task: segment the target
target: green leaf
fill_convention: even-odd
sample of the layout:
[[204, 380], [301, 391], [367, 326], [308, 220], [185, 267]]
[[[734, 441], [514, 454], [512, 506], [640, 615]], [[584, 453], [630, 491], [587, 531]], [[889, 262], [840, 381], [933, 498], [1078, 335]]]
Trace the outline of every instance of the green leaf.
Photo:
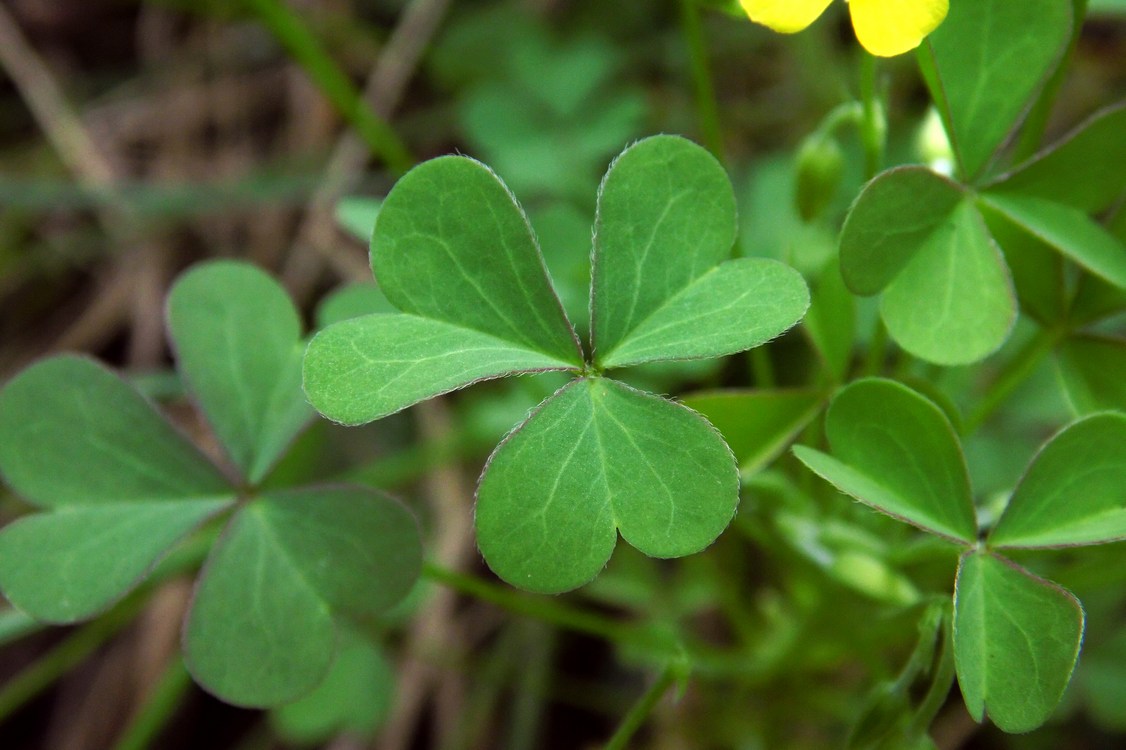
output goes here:
[[374, 225], [383, 202], [377, 198], [358, 196], [348, 196], [340, 199], [336, 205], [335, 216], [337, 223], [356, 239], [366, 244], [370, 242]]
[[312, 339], [305, 356], [304, 387], [310, 403], [327, 418], [345, 424], [362, 424], [389, 415], [425, 399], [481, 381], [519, 373], [572, 369], [571, 363], [481, 332], [432, 319], [403, 314], [375, 314], [343, 321], [323, 330]]
[[1044, 723], [1059, 703], [1078, 658], [1084, 625], [1084, 614], [1080, 602], [1064, 588], [1036, 576], [1005, 559], [983, 552], [971, 552], [963, 556], [957, 575], [953, 635], [957, 675], [966, 706], [972, 716], [980, 722], [987, 713], [994, 723], [1005, 732], [1028, 732]]
[[1109, 207], [1126, 192], [1126, 176], [1121, 166], [1126, 160], [1126, 101], [1098, 112], [1057, 143], [988, 185], [989, 193], [1014, 193], [1058, 202], [1088, 213], [1098, 213]]
[[485, 165], [465, 157], [450, 156], [433, 159], [414, 168], [396, 183], [383, 205], [373, 232], [371, 259], [376, 278], [389, 301], [403, 312], [471, 329], [571, 364], [583, 364], [579, 343], [548, 278], [541, 254], [523, 211], [501, 181]]
[[1091, 14], [1101, 14], [1111, 16], [1119, 16], [1126, 15], [1126, 0], [1089, 0], [1088, 8]]
[[56, 623], [69, 623], [86, 619], [108, 608], [146, 576], [158, 560], [180, 539], [231, 502], [223, 500], [190, 500], [153, 503], [136, 502], [65, 508], [51, 512], [24, 517], [6, 526], [0, 534], [0, 587], [9, 601], [38, 619]]
[[882, 173], [867, 184], [849, 211], [840, 236], [840, 268], [845, 285], [855, 294], [869, 296], [881, 292], [904, 270], [916, 255], [935, 240], [950, 223], [953, 215], [965, 199], [965, 191], [961, 186], [923, 167], [908, 166], [890, 169]]
[[1120, 288], [1126, 289], [1126, 246], [1080, 210], [1044, 199], [1014, 194], [982, 194], [981, 200], [1002, 213], [1050, 246], [1092, 273]]
[[13, 378], [0, 393], [0, 470], [12, 488], [35, 504], [46, 507], [78, 506], [149, 501], [227, 499], [234, 491], [214, 466], [176, 430], [138, 392], [108, 370], [88, 358], [66, 355], [40, 361]]
[[1098, 411], [1115, 409], [1126, 412], [1126, 340], [1091, 336], [1071, 336], [1057, 349], [1057, 362], [1066, 396], [1077, 413], [1083, 415]]
[[321, 329], [338, 322], [377, 313], [392, 313], [397, 311], [389, 302], [375, 283], [356, 283], [346, 285], [331, 292], [321, 301], [316, 310], [315, 318], [317, 328]]
[[[463, 93], [457, 112], [465, 138], [522, 198], [571, 196], [582, 200], [609, 158], [619, 151], [622, 143], [634, 139], [645, 121], [649, 105], [643, 88], [615, 83], [613, 79], [624, 61], [623, 49], [602, 35], [568, 34], [566, 39], [556, 40], [540, 23], [528, 28], [528, 15], [499, 12], [479, 15], [491, 28], [488, 34], [504, 29], [502, 36], [488, 44], [488, 50], [466, 50], [457, 61], [457, 67], [480, 66], [483, 60], [498, 57], [476, 86], [459, 86]], [[480, 33], [477, 45], [485, 42]]]
[[979, 201], [978, 206], [991, 234], [1002, 250], [1008, 267], [1012, 275], [1016, 292], [1023, 310], [1047, 327], [1061, 321], [1067, 312], [1068, 294], [1063, 256], [1054, 248], [1020, 224], [983, 201]]
[[341, 632], [341, 643], [337, 659], [323, 683], [314, 691], [298, 701], [284, 705], [271, 713], [271, 723], [281, 736], [290, 743], [310, 745], [327, 742], [341, 733], [367, 738], [371, 736], [383, 721], [392, 706], [395, 685], [393, 668], [378, 647], [348, 630]]
[[720, 262], [730, 258], [736, 231], [735, 198], [725, 170], [704, 148], [676, 136], [656, 136], [640, 141], [624, 151], [609, 168], [600, 189], [596, 214], [591, 308], [593, 347], [597, 363], [612, 355], [652, 315]]
[[683, 399], [684, 405], [699, 412], [718, 429], [734, 453], [743, 474], [750, 474], [764, 467], [785, 450], [789, 443], [819, 413], [824, 397], [812, 389], [780, 390], [715, 391], [692, 394]]
[[797, 271], [777, 261], [757, 258], [744, 258], [725, 262], [700, 276], [641, 320], [615, 348], [599, 357], [604, 368], [627, 366], [668, 359], [704, 359], [731, 354], [758, 346], [782, 334], [801, 319], [809, 305], [809, 293], [803, 278]]
[[919, 58], [933, 98], [942, 116], [963, 173], [969, 180], [978, 176], [1016, 129], [1035, 96], [1060, 61], [1070, 41], [1072, 22], [1071, 0], [1025, 0], [1017, 4], [1007, 0], [976, 0], [951, 3], [947, 18], [920, 47]]
[[974, 203], [960, 186], [921, 167], [902, 167], [882, 173], [865, 188], [850, 211], [841, 234], [840, 254], [841, 272], [846, 285], [856, 294], [869, 295], [883, 291], [881, 314], [893, 339], [908, 352], [928, 361], [945, 365], [967, 364], [984, 358], [1005, 342], [1016, 316], [1016, 300], [1004, 260]]
[[0, 607], [0, 646], [5, 646], [40, 630], [44, 629], [44, 625], [20, 610], [9, 606]]
[[738, 501], [738, 476], [732, 455], [715, 429], [691, 409], [608, 379], [583, 379], [573, 381], [547, 400], [493, 452], [478, 487], [476, 521], [479, 546], [488, 564], [499, 577], [518, 587], [542, 593], [560, 593], [580, 586], [594, 578], [610, 558], [619, 531], [626, 541], [648, 556], [666, 558], [688, 555], [706, 548], [729, 524]]
[[838, 262], [830, 262], [822, 269], [811, 295], [811, 303], [802, 325], [834, 381], [845, 380], [852, 357], [856, 331], [857, 302], [843, 282]]
[[925, 247], [884, 292], [880, 310], [891, 337], [907, 351], [930, 362], [943, 365], [961, 365], [979, 361], [998, 349], [1007, 339], [1017, 316], [1016, 300], [1010, 276], [1000, 251], [986, 230], [983, 219], [968, 200], [954, 212], [948, 225]]
[[316, 488], [265, 495], [243, 507], [213, 550], [200, 581], [185, 627], [185, 656], [189, 669], [200, 684], [225, 701], [244, 706], [273, 706], [308, 694], [323, 680], [333, 662], [337, 637], [334, 615], [372, 616], [388, 609], [406, 595], [417, 578], [422, 563], [418, 530], [412, 515], [396, 501], [364, 488]]
[[976, 517], [964, 457], [952, 427], [939, 407], [907, 387], [890, 380], [871, 378], [852, 382], [833, 399], [826, 417], [826, 433], [833, 452], [832, 456], [798, 445], [793, 451], [812, 471], [867, 505], [933, 533], [971, 545], [977, 537]]
[[300, 319], [286, 292], [266, 273], [249, 264], [230, 261], [215, 261], [198, 265], [181, 276], [171, 290], [167, 303], [169, 328], [176, 350], [179, 368], [228, 454], [251, 484], [257, 484], [312, 415], [301, 389], [301, 365], [303, 350]]
[[1091, 416], [1073, 423], [1053, 437], [1035, 457], [1018, 484], [1004, 512], [989, 536], [989, 544], [996, 547], [1050, 547], [1101, 543], [1126, 539], [1126, 414], [1110, 412]]
[[1090, 275], [1084, 275], [1080, 277], [1068, 317], [1069, 321], [1078, 328], [1126, 311], [1126, 292]]

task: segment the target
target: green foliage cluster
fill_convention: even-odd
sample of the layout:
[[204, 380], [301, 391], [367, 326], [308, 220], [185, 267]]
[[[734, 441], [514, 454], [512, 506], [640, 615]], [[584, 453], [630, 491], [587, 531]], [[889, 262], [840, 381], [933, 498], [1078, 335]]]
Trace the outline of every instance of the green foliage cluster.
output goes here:
[[461, 156], [425, 162], [399, 181], [382, 205], [372, 235], [372, 263], [383, 292], [400, 313], [362, 316], [327, 327], [312, 340], [305, 361], [305, 387], [311, 403], [328, 418], [351, 425], [386, 416], [421, 400], [479, 381], [518, 373], [565, 370], [578, 376], [538, 407], [493, 453], [480, 480], [475, 514], [478, 542], [487, 562], [500, 577], [527, 590], [557, 594], [594, 579], [610, 557], [619, 534], [651, 557], [680, 557], [706, 548], [728, 525], [738, 501], [738, 475], [730, 453], [717, 432], [692, 411], [602, 376], [611, 369], [663, 360], [715, 357], [750, 349], [779, 335], [799, 321], [809, 302], [801, 275], [773, 260], [748, 258], [727, 261], [735, 233], [734, 195], [722, 167], [704, 149], [678, 137], [658, 136], [636, 143], [615, 160], [601, 186], [594, 237], [589, 358], [585, 358], [573, 328], [554, 293], [528, 221], [502, 182], [483, 165]]
[[321, 683], [334, 661], [339, 618], [369, 622], [405, 597], [419, 574], [422, 552], [416, 520], [400, 503], [371, 488], [341, 485], [278, 486], [268, 482], [269, 471], [313, 414], [299, 389], [303, 343], [298, 315], [284, 290], [265, 273], [241, 262], [219, 261], [200, 265], [181, 277], [168, 298], [168, 323], [181, 375], [223, 450], [221, 469], [134, 388], [90, 359], [67, 355], [36, 363], [7, 384], [0, 398], [0, 467], [11, 486], [45, 511], [7, 525], [0, 537], [0, 586], [12, 603], [41, 620], [67, 624], [97, 615], [136, 586], [176, 542], [203, 526], [213, 540], [182, 635], [187, 666], [197, 680], [222, 699], [241, 705], [268, 707], [306, 695]]
[[[339, 205], [339, 222], [367, 241], [377, 285], [334, 297], [308, 340], [292, 301], [270, 276], [246, 263], [213, 260], [186, 271], [168, 294], [167, 323], [180, 379], [202, 420], [175, 425], [132, 385], [90, 359], [66, 354], [33, 364], [0, 391], [0, 475], [38, 510], [0, 530], [0, 588], [13, 606], [45, 622], [72, 623], [101, 614], [143, 583], [172, 548], [197, 539], [199, 578], [184, 628], [184, 664], [198, 683], [227, 702], [280, 709], [273, 718], [289, 735], [311, 740], [342, 726], [370, 732], [387, 706], [391, 670], [373, 641], [424, 572], [418, 520], [403, 504], [369, 485], [293, 478], [277, 468], [315, 413], [348, 427], [377, 421], [440, 395], [522, 374], [533, 399], [501, 413], [512, 427], [484, 462], [473, 510], [477, 547], [497, 578], [528, 593], [558, 594], [583, 587], [591, 598], [636, 611], [653, 626], [610, 636], [631, 641], [645, 663], [666, 660], [662, 691], [682, 670], [751, 683], [786, 669], [807, 680], [849, 656], [851, 642], [818, 632], [809, 621], [830, 615], [840, 590], [918, 627], [919, 641], [898, 675], [882, 669], [846, 744], [852, 748], [933, 748], [927, 732], [956, 678], [970, 715], [1016, 734], [1048, 723], [1072, 681], [1089, 618], [1100, 650], [1085, 681], [1093, 710], [1124, 720], [1096, 696], [1126, 676], [1123, 640], [1110, 624], [1123, 599], [1113, 584], [1088, 586], [1058, 555], [1030, 553], [1126, 540], [1126, 265], [1126, 104], [1104, 108], [1047, 148], [1039, 144], [1087, 3], [1068, 0], [952, 0], [949, 18], [920, 48], [917, 60], [942, 129], [941, 159], [883, 167], [887, 133], [876, 90], [832, 113], [797, 153], [795, 219], [830, 235], [850, 160], [866, 160], [871, 174], [841, 217], [839, 240], [781, 263], [743, 240], [731, 178], [715, 155], [685, 138], [663, 134], [637, 140], [612, 160], [590, 205], [593, 169], [637, 129], [645, 106], [636, 90], [612, 84], [623, 61], [599, 36], [561, 43], [536, 26], [523, 27], [501, 73], [487, 61], [497, 23], [488, 15], [459, 29], [434, 56], [434, 77], [455, 91], [464, 137], [498, 170], [465, 156], [440, 156], [409, 169], [381, 201], [353, 199]], [[1017, 459], [1024, 473], [996, 480], [977, 432], [1050, 355], [1068, 416]], [[724, 576], [727, 528], [782, 567], [788, 601], [747, 614], [748, 592]], [[699, 612], [694, 596], [724, 611], [741, 646], [718, 656], [683, 624]], [[552, 600], [515, 598], [432, 569], [467, 592], [561, 620]], [[769, 344], [799, 324], [810, 357], [791, 358]], [[753, 388], [695, 390], [673, 400], [687, 379], [745, 385], [748, 370]], [[1066, 585], [1071, 577], [1096, 598], [1091, 619]], [[856, 125], [862, 155], [845, 148], [836, 131]], [[821, 638], [820, 649], [798, 654], [796, 630]], [[831, 487], [915, 529], [850, 506]], [[555, 252], [590, 233], [590, 252]], [[710, 551], [665, 569], [649, 561], [687, 557]], [[345, 700], [347, 694], [377, 694], [376, 703]]]

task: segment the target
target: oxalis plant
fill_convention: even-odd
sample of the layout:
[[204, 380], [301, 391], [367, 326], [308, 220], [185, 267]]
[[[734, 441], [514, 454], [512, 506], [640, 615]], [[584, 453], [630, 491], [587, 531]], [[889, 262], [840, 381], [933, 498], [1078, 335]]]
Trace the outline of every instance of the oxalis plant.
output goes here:
[[265, 273], [247, 264], [222, 261], [201, 265], [179, 278], [168, 299], [168, 324], [182, 378], [218, 442], [221, 455], [207, 457], [130, 384], [89, 358], [67, 355], [36, 363], [9, 382], [0, 395], [0, 470], [14, 490], [45, 511], [18, 519], [0, 532], [0, 584], [8, 601], [46, 623], [71, 623], [97, 615], [138, 585], [176, 543], [205, 526], [200, 542], [172, 565], [189, 568], [206, 558], [183, 629], [184, 659], [195, 680], [225, 701], [246, 706], [273, 706], [307, 695], [326, 678], [343, 629], [362, 629], [408, 594], [419, 573], [422, 551], [415, 517], [398, 501], [367, 487], [328, 484], [301, 486], [267, 482], [271, 469], [313, 415], [299, 387], [303, 343], [298, 315], [284, 290]]
[[[24, 369], [0, 390], [0, 475], [32, 508], [0, 531], [0, 590], [19, 611], [46, 623], [117, 623], [170, 576], [194, 575], [196, 589], [182, 626], [183, 665], [199, 685], [229, 704], [280, 708], [274, 721], [315, 742], [341, 729], [370, 734], [394, 687], [381, 645], [432, 580], [511, 611], [615, 642], [622, 661], [662, 670], [607, 746], [624, 748], [668, 688], [691, 677], [709, 726], [698, 726], [700, 747], [783, 746], [764, 725], [804, 722], [811, 704], [843, 726], [844, 747], [889, 750], [936, 748], [928, 731], [944, 706], [1010, 733], [1031, 732], [1068, 709], [1099, 710], [1125, 727], [1126, 641], [1122, 640], [1121, 546], [1126, 526], [1126, 104], [1103, 107], [1057, 137], [1043, 136], [1088, 4], [1080, 0], [851, 0], [848, 13], [861, 44], [877, 57], [914, 53], [931, 108], [922, 149], [895, 132], [872, 57], [863, 57], [859, 98], [833, 109], [797, 149], [786, 199], [785, 262], [756, 249], [755, 232], [779, 216], [752, 209], [737, 226], [737, 196], [717, 147], [666, 134], [634, 141], [611, 162], [595, 194], [594, 222], [566, 266], [548, 265], [549, 221], [536, 219], [553, 186], [571, 200], [584, 184], [565, 159], [524, 131], [517, 147], [497, 135], [489, 114], [515, 101], [573, 141], [584, 128], [588, 89], [527, 96], [547, 42], [525, 45], [515, 82], [483, 81], [465, 100], [463, 125], [532, 210], [482, 161], [446, 155], [413, 166], [378, 201], [350, 201], [344, 219], [369, 245], [374, 289], [351, 312], [306, 334], [292, 300], [268, 274], [245, 262], [209, 261], [188, 269], [170, 289], [165, 313], [181, 393], [196, 407], [175, 421], [133, 383], [84, 355], [51, 356]], [[330, 470], [289, 470], [317, 413], [334, 423], [395, 431], [394, 414], [446, 393], [458, 408], [489, 388], [507, 395], [537, 393], [482, 449], [472, 515], [477, 550], [501, 583], [423, 562], [429, 521], [370, 483], [346, 483]], [[806, 28], [830, 4], [728, 0], [706, 4], [789, 34]], [[549, 57], [608, 81], [609, 52], [589, 41]], [[639, 122], [643, 96], [626, 86], [612, 124]], [[0, 716], [26, 694], [35, 675], [0, 696]], [[683, 2], [687, 33], [703, 48], [695, 3]], [[1061, 405], [1042, 423], [1022, 420], [1044, 399]], [[608, 618], [579, 602], [598, 602], [637, 621]], [[1086, 638], [1098, 667], [1085, 674], [1078, 657]], [[691, 382], [739, 386], [694, 391]]]
[[735, 460], [719, 433], [693, 410], [605, 376], [616, 368], [665, 360], [717, 357], [760, 346], [798, 323], [810, 301], [801, 274], [775, 260], [730, 258], [736, 230], [735, 198], [723, 167], [701, 147], [678, 137], [656, 136], [629, 147], [610, 166], [599, 191], [593, 245], [588, 356], [556, 296], [528, 220], [502, 182], [484, 165], [465, 157], [443, 157], [418, 166], [396, 184], [381, 207], [372, 236], [372, 266], [383, 293], [402, 313], [364, 316], [330, 326], [313, 337], [305, 357], [304, 384], [311, 404], [326, 417], [345, 424], [359, 424], [392, 414], [423, 399], [480, 381], [514, 374], [562, 370], [576, 377], [535, 409], [493, 452], [479, 481], [474, 515], [479, 547], [488, 565], [504, 580], [530, 591], [558, 594], [593, 580], [609, 559], [619, 536], [650, 557], [674, 558], [701, 551], [727, 527], [738, 503], [739, 483]]
[[872, 378], [852, 382], [834, 397], [824, 421], [832, 455], [800, 445], [792, 449], [807, 467], [859, 501], [961, 547], [953, 598], [952, 643], [958, 679], [968, 710], [979, 722], [987, 713], [1000, 728], [1012, 732], [1030, 731], [1044, 722], [1058, 704], [1076, 663], [1083, 634], [1084, 614], [1080, 603], [1069, 591], [1028, 571], [1002, 554], [1009, 550], [1068, 547], [1117, 541], [1126, 538], [1126, 507], [1122, 502], [1126, 469], [1126, 414], [1109, 412], [1092, 415], [1070, 424], [1045, 444], [1028, 465], [999, 519], [989, 528], [979, 528], [970, 481], [958, 437], [944, 411], [926, 398], [896, 381]]

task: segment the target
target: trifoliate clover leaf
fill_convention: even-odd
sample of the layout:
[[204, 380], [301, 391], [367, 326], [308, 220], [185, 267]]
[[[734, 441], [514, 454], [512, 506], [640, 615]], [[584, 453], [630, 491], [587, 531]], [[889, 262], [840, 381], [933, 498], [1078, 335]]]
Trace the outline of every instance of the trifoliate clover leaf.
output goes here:
[[985, 358], [1005, 342], [1017, 316], [1017, 307], [1009, 270], [970, 193], [961, 186], [923, 167], [901, 167], [884, 172], [866, 186], [849, 212], [840, 237], [840, 266], [844, 282], [853, 293], [864, 296], [882, 293], [880, 312], [892, 338], [911, 354], [942, 365], [966, 364]]
[[1005, 732], [1028, 732], [1046, 721], [1059, 703], [1077, 661], [1084, 627], [1083, 607], [1070, 592], [1037, 576], [996, 552], [1000, 549], [1074, 546], [1118, 541], [1126, 537], [1126, 515], [1121, 504], [1126, 480], [1126, 415], [1115, 412], [1098, 413], [1069, 424], [1041, 448], [1019, 481], [1005, 510], [984, 541], [976, 519], [961, 446], [947, 419], [933, 402], [893, 381], [871, 378], [849, 384], [833, 400], [825, 422], [833, 456], [799, 445], [793, 453], [816, 473], [863, 502], [965, 547], [955, 584], [953, 638], [958, 679], [969, 711], [979, 721], [987, 714]]
[[558, 369], [579, 377], [548, 399], [496, 449], [479, 483], [476, 510], [478, 541], [487, 562], [502, 579], [542, 593], [564, 591], [589, 582], [609, 559], [619, 534], [640, 550], [654, 557], [678, 557], [706, 548], [729, 523], [739, 496], [735, 459], [717, 432], [694, 411], [603, 377], [604, 370], [652, 361], [719, 357], [758, 346], [785, 332], [803, 316], [810, 299], [801, 275], [781, 263], [760, 259], [729, 260], [736, 232], [735, 201], [727, 174], [707, 151], [680, 137], [658, 136], [635, 143], [613, 162], [599, 191], [591, 285], [591, 341], [586, 356], [553, 288], [529, 222], [508, 189], [486, 166], [465, 157], [441, 157], [418, 166], [399, 181], [383, 203], [372, 236], [372, 270], [388, 300], [403, 312], [354, 318], [326, 328], [313, 339], [306, 354], [304, 383], [311, 403], [328, 418], [351, 425], [370, 421], [477, 381], [521, 373]]
[[243, 263], [218, 262], [199, 265], [180, 278], [169, 299], [169, 322], [183, 378], [241, 477], [230, 480], [130, 385], [90, 359], [68, 355], [44, 360], [16, 376], [0, 393], [0, 471], [14, 490], [49, 511], [21, 518], [0, 531], [0, 587], [12, 603], [39, 619], [70, 623], [99, 613], [136, 586], [177, 542], [210, 519], [231, 511], [226, 529], [207, 560], [183, 633], [187, 667], [202, 686], [231, 703], [260, 707], [293, 700], [312, 691], [328, 672], [336, 655], [337, 616], [371, 617], [404, 598], [420, 573], [421, 547], [415, 519], [401, 504], [371, 489], [339, 486], [260, 491], [259, 483], [311, 414], [299, 388], [301, 334], [296, 311], [281, 287], [263, 272]]

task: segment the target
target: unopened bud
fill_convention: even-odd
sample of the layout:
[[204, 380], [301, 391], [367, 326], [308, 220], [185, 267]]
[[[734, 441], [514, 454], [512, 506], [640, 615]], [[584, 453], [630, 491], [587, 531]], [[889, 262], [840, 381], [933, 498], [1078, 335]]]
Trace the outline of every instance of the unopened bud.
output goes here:
[[796, 188], [795, 197], [798, 213], [803, 221], [809, 222], [817, 218], [824, 212], [835, 197], [841, 181], [844, 163], [843, 153], [835, 138], [821, 133], [815, 132], [804, 141], [799, 150], [796, 162]]

